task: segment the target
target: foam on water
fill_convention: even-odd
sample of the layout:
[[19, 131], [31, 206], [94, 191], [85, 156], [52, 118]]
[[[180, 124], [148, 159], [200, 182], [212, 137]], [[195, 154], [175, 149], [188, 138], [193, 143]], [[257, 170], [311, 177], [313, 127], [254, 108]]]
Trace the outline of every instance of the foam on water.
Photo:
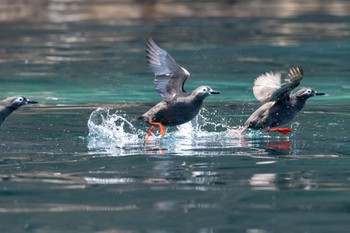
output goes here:
[[217, 113], [211, 113], [203, 107], [199, 114], [191, 121], [181, 125], [177, 126], [178, 130], [174, 132], [173, 136], [180, 138], [209, 138], [226, 137], [227, 135], [226, 131], [230, 128], [225, 122], [212, 122], [210, 114], [214, 115]]
[[[284, 139], [289, 137], [277, 135], [273, 135], [259, 131], [247, 130], [244, 135], [233, 135], [229, 132], [233, 129], [240, 130], [240, 126], [231, 127], [225, 122], [215, 122], [211, 119], [218, 119], [214, 112], [209, 112], [204, 109], [191, 121], [176, 127], [167, 127], [168, 131], [164, 137], [160, 136], [157, 127], [154, 135], [151, 136], [147, 142], [145, 142], [146, 130], [135, 127], [138, 125], [135, 118], [119, 110], [111, 113], [111, 109], [99, 108], [92, 112], [88, 121], [89, 134], [88, 139], [88, 147], [93, 154], [95, 152], [99, 155], [105, 153], [109, 156], [118, 156], [140, 154], [166, 154], [189, 155], [210, 155], [212, 149], [217, 148], [239, 148], [235, 153], [249, 154], [251, 150], [255, 150], [256, 139], [267, 139], [271, 138]], [[298, 123], [294, 123], [292, 128], [298, 128]], [[221, 153], [233, 153], [228, 150]]]
[[92, 112], [89, 118], [88, 123], [89, 133], [88, 137], [89, 141], [88, 146], [89, 149], [102, 150], [106, 150], [110, 152], [114, 150], [123, 150], [127, 148], [131, 148], [135, 145], [139, 144], [143, 142], [141, 135], [143, 135], [141, 131], [135, 128], [131, 121], [127, 119], [127, 114], [117, 110], [115, 113], [110, 113], [110, 109], [103, 108], [99, 108]]
[[[229, 135], [227, 134], [228, 126], [224, 123], [215, 123], [210, 120], [208, 116], [205, 116], [201, 113], [193, 120], [176, 128], [167, 127], [168, 133], [162, 138], [156, 128], [155, 134], [150, 137], [146, 144], [144, 139], [146, 132], [135, 127], [136, 123], [134, 118], [131, 117], [119, 110], [111, 114], [111, 109], [99, 108], [92, 112], [88, 121], [89, 134], [88, 137], [88, 149], [100, 152], [107, 152], [108, 154], [121, 155], [152, 152], [165, 149], [169, 153], [179, 153], [188, 152], [200, 148], [204, 148], [208, 142], [218, 142]], [[209, 115], [205, 108], [203, 112]]]

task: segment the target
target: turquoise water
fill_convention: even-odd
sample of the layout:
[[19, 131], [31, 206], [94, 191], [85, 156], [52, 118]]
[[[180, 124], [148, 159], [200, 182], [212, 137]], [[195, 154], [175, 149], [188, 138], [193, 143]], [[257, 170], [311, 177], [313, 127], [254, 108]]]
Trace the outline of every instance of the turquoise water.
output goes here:
[[[0, 20], [0, 64], [1, 96], [23, 95], [41, 103], [34, 106], [25, 106], [13, 113], [0, 128], [0, 232], [152, 232], [156, 233], [189, 232], [207, 233], [216, 232], [244, 232], [248, 233], [285, 232], [348, 232], [350, 213], [349, 125], [350, 71], [348, 63], [350, 55], [350, 4], [346, 1], [263, 1], [242, 1], [213, 3], [209, 1], [198, 3], [169, 1], [165, 4], [152, 2], [119, 2], [107, 1], [91, 2], [51, 0], [38, 5], [35, 1], [16, 6], [1, 1], [4, 13]], [[191, 72], [191, 76], [186, 85], [188, 92], [205, 83], [222, 93], [207, 99], [204, 108], [195, 120], [179, 127], [167, 128], [168, 133], [164, 138], [152, 137], [148, 144], [143, 141], [149, 127], [134, 118], [161, 100], [153, 88], [153, 76], [146, 64], [144, 43], [149, 32], [160, 46], [169, 51], [179, 64]], [[228, 130], [239, 128], [250, 114], [259, 106], [252, 93], [252, 84], [257, 75], [272, 70], [285, 71], [296, 65], [303, 65], [305, 75], [301, 85], [311, 87], [328, 95], [309, 99], [302, 113], [292, 122], [293, 133], [288, 136], [250, 131], [243, 137], [231, 136]]]

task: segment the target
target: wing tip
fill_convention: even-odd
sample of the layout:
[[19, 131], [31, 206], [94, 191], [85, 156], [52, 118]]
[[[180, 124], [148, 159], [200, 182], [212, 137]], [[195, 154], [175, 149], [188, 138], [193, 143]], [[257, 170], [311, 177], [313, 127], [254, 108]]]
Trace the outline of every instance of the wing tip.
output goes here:
[[153, 41], [154, 44], [154, 41], [150, 33], [147, 35], [146, 42], [146, 46], [150, 45]]
[[297, 82], [295, 83], [300, 83], [301, 79], [302, 79], [304, 74], [304, 70], [303, 70], [302, 66], [298, 65], [297, 66], [290, 68], [288, 74], [285, 79], [286, 82], [290, 83]]
[[304, 71], [301, 65], [297, 65], [297, 66], [290, 68], [289, 73], [294, 74], [298, 74], [303, 75], [304, 73]]
[[149, 33], [146, 39], [146, 48], [152, 50], [161, 50], [161, 49], [154, 40], [150, 33]]
[[159, 56], [161, 49], [154, 41], [152, 37], [150, 31], [147, 36], [145, 45], [146, 49], [146, 60], [149, 65], [154, 65], [158, 66], [161, 65], [160, 62], [158, 55]]

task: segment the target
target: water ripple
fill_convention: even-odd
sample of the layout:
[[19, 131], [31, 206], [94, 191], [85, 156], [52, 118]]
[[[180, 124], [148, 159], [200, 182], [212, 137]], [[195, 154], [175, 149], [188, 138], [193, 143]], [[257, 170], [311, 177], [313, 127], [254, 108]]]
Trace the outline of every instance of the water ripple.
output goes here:
[[27, 213], [48, 212], [79, 212], [83, 211], [94, 212], [108, 212], [123, 211], [136, 210], [138, 206], [134, 205], [120, 206], [95, 206], [89, 205], [59, 204], [40, 204], [40, 206], [26, 207], [22, 207], [14, 208], [16, 207], [11, 207], [5, 208], [7, 207], [0, 208], [0, 213]]

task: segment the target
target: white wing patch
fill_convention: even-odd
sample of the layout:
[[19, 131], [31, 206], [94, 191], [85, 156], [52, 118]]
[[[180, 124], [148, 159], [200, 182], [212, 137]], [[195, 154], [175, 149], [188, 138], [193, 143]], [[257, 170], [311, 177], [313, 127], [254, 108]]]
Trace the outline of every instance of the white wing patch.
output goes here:
[[259, 76], [258, 76], [254, 82], [253, 92], [255, 97], [261, 102], [265, 102], [268, 101], [271, 96], [275, 91], [281, 87], [281, 73], [277, 72], [268, 72]]

